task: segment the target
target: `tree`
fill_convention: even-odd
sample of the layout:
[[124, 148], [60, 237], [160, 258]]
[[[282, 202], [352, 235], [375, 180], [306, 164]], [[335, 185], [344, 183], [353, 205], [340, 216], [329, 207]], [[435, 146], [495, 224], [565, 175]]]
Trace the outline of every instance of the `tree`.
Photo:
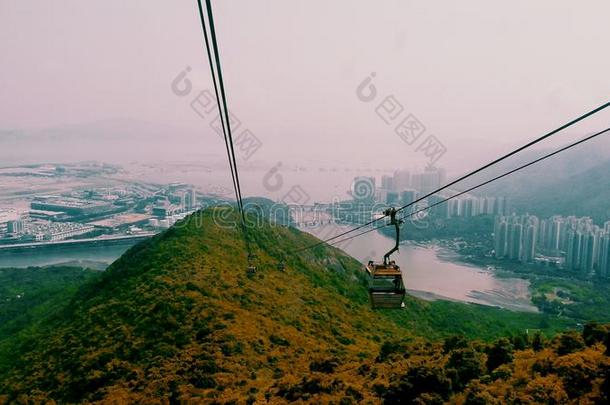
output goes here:
[[604, 372], [605, 376], [600, 388], [601, 403], [609, 403], [610, 401], [610, 367], [605, 367]]
[[587, 346], [591, 346], [597, 343], [604, 341], [605, 336], [607, 332], [606, 327], [595, 322], [590, 322], [585, 325], [583, 330], [582, 335], [584, 341]]
[[575, 331], [570, 331], [562, 334], [559, 339], [559, 344], [557, 348], [557, 354], [561, 356], [568, 354], [573, 353], [580, 350], [584, 348], [585, 346], [582, 336]]
[[443, 351], [445, 355], [452, 351], [456, 349], [460, 349], [467, 348], [469, 344], [468, 340], [462, 335], [456, 335], [448, 337], [444, 340], [443, 345]]
[[448, 361], [446, 365], [446, 369], [451, 369], [455, 370], [455, 375], [452, 379], [454, 391], [462, 391], [470, 381], [480, 377], [484, 372], [484, 363], [481, 357], [481, 355], [472, 349], [461, 349], [452, 351]]
[[525, 350], [529, 343], [527, 335], [519, 334], [511, 337], [511, 342], [515, 350]]
[[559, 404], [567, 402], [568, 396], [563, 388], [561, 380], [555, 375], [548, 375], [550, 376], [538, 377], [532, 380], [526, 386], [525, 390], [532, 398], [536, 403], [553, 404]]
[[384, 403], [388, 405], [397, 404], [414, 403], [416, 399], [425, 393], [440, 395], [443, 399], [447, 400], [452, 390], [451, 380], [445, 376], [442, 369], [427, 365], [423, 365], [410, 368], [407, 374], [403, 375], [398, 382], [391, 384], [384, 396]]
[[489, 393], [484, 387], [477, 385], [470, 388], [463, 405], [485, 405], [498, 404], [501, 402]]
[[510, 363], [513, 359], [513, 353], [514, 349], [513, 346], [508, 339], [504, 338], [500, 338], [488, 350], [487, 368], [489, 372], [493, 371], [494, 369], [503, 364]]
[[600, 375], [595, 352], [591, 350], [585, 350], [569, 355], [560, 357], [554, 361], [554, 373], [561, 377], [565, 390], [569, 397], [573, 399], [580, 397], [591, 391], [595, 380]]
[[388, 360], [390, 356], [396, 353], [401, 353], [404, 355], [408, 354], [407, 348], [407, 344], [395, 341], [385, 341], [381, 346], [379, 355], [377, 358], [377, 362], [382, 362]]
[[533, 350], [537, 352], [543, 350], [545, 345], [544, 338], [544, 337], [541, 332], [537, 331], [533, 336], [531, 345]]

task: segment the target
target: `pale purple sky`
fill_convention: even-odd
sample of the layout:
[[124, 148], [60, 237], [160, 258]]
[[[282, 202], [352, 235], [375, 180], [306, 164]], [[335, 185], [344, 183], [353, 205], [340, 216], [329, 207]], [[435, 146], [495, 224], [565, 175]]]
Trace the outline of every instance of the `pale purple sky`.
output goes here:
[[[445, 165], [457, 170], [474, 165], [523, 142], [607, 101], [610, 95], [609, 2], [604, 0], [582, 2], [549, 0], [539, 1], [357, 1], [215, 0], [215, 14], [230, 109], [265, 143], [258, 158], [273, 163], [279, 154], [285, 159], [309, 158], [329, 162], [380, 158], [379, 150], [389, 158], [418, 163], [422, 157], [375, 114], [375, 103], [365, 104], [356, 98], [356, 86], [373, 71], [380, 96], [392, 95], [427, 126], [427, 130], [446, 145]], [[212, 88], [195, 1], [119, 0], [5, 1], [0, 2], [0, 129], [33, 128], [91, 122], [122, 117], [212, 133], [190, 109], [188, 101], [173, 94], [169, 84], [185, 66], [193, 67], [189, 76], [197, 89]], [[576, 137], [610, 122], [608, 113], [570, 133]], [[210, 135], [209, 152], [223, 154], [223, 143]], [[170, 142], [180, 144], [179, 132]], [[568, 135], [556, 143], [572, 140]]]

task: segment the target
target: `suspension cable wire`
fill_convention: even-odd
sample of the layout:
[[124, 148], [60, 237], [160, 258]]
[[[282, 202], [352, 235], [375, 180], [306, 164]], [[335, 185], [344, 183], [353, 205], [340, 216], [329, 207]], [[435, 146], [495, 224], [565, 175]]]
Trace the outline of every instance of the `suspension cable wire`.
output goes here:
[[[610, 102], [606, 102], [598, 107], [539, 137], [516, 149], [478, 168], [439, 188], [421, 197], [410, 203], [396, 209], [397, 212], [401, 211], [420, 202], [425, 199], [458, 183], [522, 151], [560, 132], [577, 123], [586, 119], [610, 106]], [[344, 232], [306, 247], [292, 251], [294, 253], [309, 249], [324, 244], [358, 230], [369, 226], [387, 217], [387, 215], [384, 215]]]
[[[227, 105], [219, 53], [213, 17], [211, 0], [206, 0], [206, 7], [209, 21], [211, 41], [214, 52], [214, 58], [218, 75], [218, 87], [216, 80], [202, 7], [201, 0], [197, 0], [209, 61], [213, 79], [217, 102], [220, 112], [224, 137], [238, 206], [241, 216], [242, 227], [249, 256], [251, 255], [249, 246], [249, 242], [238, 171], [230, 122], [229, 111]], [[417, 199], [410, 203], [396, 209], [397, 213], [478, 173], [540, 142], [569, 127], [601, 111], [610, 106], [610, 101], [524, 145], [468, 173], [445, 185]], [[553, 153], [510, 172], [460, 193], [442, 201], [408, 215], [408, 217], [425, 210], [477, 188], [544, 159], [580, 143], [579, 141]], [[373, 224], [387, 217], [387, 215], [383, 215], [373, 220], [330, 238], [305, 248], [296, 250], [296, 252], [309, 249], [336, 239]], [[362, 235], [378, 228], [372, 228], [353, 237]], [[591, 138], [585, 138], [582, 142]], [[341, 241], [352, 239], [346, 238]], [[220, 98], [218, 88], [220, 89]]]
[[[579, 140], [547, 154], [527, 163], [488, 180], [482, 183], [476, 185], [458, 193], [433, 204], [422, 208], [404, 216], [401, 219], [412, 217], [422, 212], [429, 210], [434, 207], [484, 186], [542, 161], [551, 157], [604, 134], [610, 131], [610, 127], [603, 130], [583, 138]], [[329, 245], [337, 245], [365, 234], [388, 226], [388, 224], [383, 224], [383, 225], [371, 228], [365, 231], [340, 240], [329, 243]]]
[[542, 156], [532, 161], [511, 170], [479, 184], [458, 193], [433, 204], [413, 212], [403, 217], [404, 218], [412, 217], [422, 212], [444, 203], [450, 200], [470, 192], [509, 175], [533, 165], [537, 163], [560, 153], [594, 138], [602, 135], [610, 131], [610, 127], [588, 136], [580, 140], [565, 146], [559, 149]]
[[[229, 113], [227, 105], [223, 78], [213, 16], [212, 6], [210, 0], [206, 0], [206, 9], [209, 22], [210, 40], [208, 37], [201, 0], [197, 0], [200, 18], [205, 41], [207, 54], [213, 80], [216, 99], [219, 111], [220, 119], [227, 152], [236, 199], [241, 218], [241, 226], [245, 242], [249, 261], [252, 256], [244, 209], [236, 157], [235, 156]], [[210, 42], [211, 42], [213, 51], [215, 64], [213, 63]]]
[[351, 236], [335, 241], [328, 243], [328, 245], [332, 246], [336, 246], [342, 243], [358, 237], [383, 228], [390, 226], [392, 224], [386, 223], [379, 225], [368, 229]]
[[237, 168], [237, 161], [235, 156], [233, 140], [228, 107], [227, 108], [226, 96], [218, 46], [212, 9], [211, 0], [206, 0], [206, 6], [209, 19], [210, 27], [211, 40], [214, 52], [215, 63], [217, 68], [218, 80], [221, 95], [222, 105], [224, 112], [228, 137], [230, 146], [233, 164], [235, 168], [235, 174], [240, 203], [243, 216], [243, 204], [239, 176]]
[[208, 60], [210, 67], [217, 104], [219, 111], [219, 116], [226, 148], [228, 159], [236, 201], [239, 201], [239, 197], [237, 189], [233, 164], [231, 158], [230, 149], [223, 116], [222, 112], [215, 71], [211, 56], [211, 51], [203, 11], [201, 1], [198, 0], [198, 5], [203, 34], [205, 42]]

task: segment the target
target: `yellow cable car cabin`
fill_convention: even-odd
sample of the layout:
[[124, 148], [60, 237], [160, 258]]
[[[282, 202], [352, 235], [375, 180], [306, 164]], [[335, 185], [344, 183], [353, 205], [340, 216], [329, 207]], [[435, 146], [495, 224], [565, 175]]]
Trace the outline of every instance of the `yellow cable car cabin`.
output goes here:
[[371, 304], [373, 309], [381, 308], [398, 309], [402, 308], [405, 295], [405, 289], [400, 268], [394, 261], [390, 261], [390, 255], [398, 250], [400, 239], [399, 226], [402, 221], [396, 219], [396, 211], [393, 207], [384, 212], [385, 216], [390, 216], [390, 224], [395, 226], [396, 232], [396, 242], [394, 247], [384, 255], [383, 263], [377, 263], [369, 261], [365, 268], [369, 276], [369, 285], [368, 287]]
[[365, 269], [369, 275], [369, 296], [373, 309], [384, 308], [398, 309], [402, 307], [405, 295], [405, 289], [400, 268], [394, 261], [390, 261], [386, 264], [376, 264], [372, 261], [369, 261]]

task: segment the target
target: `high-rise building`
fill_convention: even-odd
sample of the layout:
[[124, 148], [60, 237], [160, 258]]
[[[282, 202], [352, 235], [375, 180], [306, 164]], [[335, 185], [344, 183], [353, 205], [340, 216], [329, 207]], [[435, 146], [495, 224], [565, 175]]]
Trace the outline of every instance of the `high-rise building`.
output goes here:
[[447, 201], [449, 204], [449, 209], [448, 207], [450, 217], [455, 217], [462, 216], [463, 214], [462, 200], [458, 198]]
[[399, 199], [399, 193], [394, 191], [389, 191], [386, 193], [386, 197], [385, 202], [390, 205], [394, 205], [398, 203]]
[[[596, 275], [603, 278], [610, 278], [610, 233], [604, 230], [610, 226], [610, 222], [606, 223], [603, 228], [594, 224], [590, 217], [570, 217], [554, 216], [543, 220], [531, 215], [518, 216], [513, 214], [509, 216], [496, 216], [494, 224], [494, 255], [498, 258], [507, 258], [524, 262], [534, 262], [538, 251], [547, 256], [565, 256], [564, 267], [569, 270], [581, 272], [585, 276]], [[469, 215], [470, 203], [468, 199], [464, 199], [465, 209], [465, 215]], [[481, 198], [480, 203], [486, 211], [488, 203]], [[454, 207], [450, 207], [450, 213], [457, 211]]]
[[389, 190], [382, 188], [375, 190], [374, 195], [375, 201], [379, 202], [383, 202], [387, 201], [388, 191]]
[[18, 218], [18, 219], [10, 221], [7, 222], [7, 232], [10, 234], [20, 234], [25, 232], [25, 225], [24, 221], [20, 218]]
[[394, 173], [393, 181], [393, 185], [396, 191], [401, 192], [411, 187], [411, 176], [409, 171], [405, 170], [399, 170]]
[[479, 199], [475, 197], [469, 197], [462, 200], [463, 208], [463, 210], [462, 215], [466, 217], [471, 217], [479, 215]]
[[[606, 232], [603, 236], [601, 240], [601, 244], [600, 248], [599, 259], [598, 274], [600, 277], [607, 278], [610, 276], [610, 233]], [[607, 222], [605, 225], [609, 224]]]
[[561, 218], [561, 220], [558, 224], [559, 229], [558, 244], [558, 250], [562, 252], [567, 252], [568, 248], [568, 234], [571, 228], [570, 220], [567, 218]]
[[382, 175], [381, 180], [381, 188], [387, 191], [393, 191], [395, 190], [394, 183], [394, 179], [392, 176], [386, 175]]
[[434, 206], [430, 210], [430, 212], [441, 218], [450, 218], [450, 213], [449, 206], [448, 202], [441, 202], [447, 198], [440, 194], [434, 194], [427, 199], [430, 206]]
[[432, 167], [427, 167], [423, 173], [419, 174], [419, 185], [421, 192], [426, 194], [431, 192], [441, 187], [441, 182], [444, 182], [445, 172], [444, 170], [440, 170], [436, 168]]
[[411, 177], [411, 187], [415, 188], [423, 193], [429, 193], [439, 188], [446, 183], [446, 173], [445, 169], [441, 169], [429, 166], [423, 172], [414, 174]]
[[524, 228], [523, 233], [523, 240], [519, 260], [522, 262], [533, 262], [535, 257], [536, 251], [536, 247], [537, 235], [539, 224], [538, 218], [534, 216], [528, 216], [525, 220]]
[[508, 217], [504, 216], [497, 216], [494, 225], [494, 243], [495, 257], [500, 258], [507, 257], [512, 260], [518, 260], [522, 262], [533, 262], [536, 256], [538, 237], [540, 222], [536, 216], [528, 215], [518, 216], [514, 214]]
[[494, 253], [496, 258], [504, 258], [507, 253], [508, 229], [508, 224], [506, 218], [500, 216], [496, 218], [494, 226]]
[[509, 237], [507, 251], [508, 249], [508, 258], [512, 260], [518, 260], [521, 255], [521, 251], [523, 235], [523, 226], [519, 223], [514, 223], [509, 226]]
[[568, 233], [568, 240], [566, 257], [565, 264], [566, 268], [572, 270], [581, 270], [584, 237], [583, 233], [577, 230], [569, 230]]
[[437, 172], [428, 170], [421, 174], [421, 189], [422, 193], [426, 194], [432, 192], [440, 187], [440, 183]]
[[482, 200], [480, 213], [483, 214], [491, 215], [495, 214], [496, 197], [483, 197]]
[[185, 206], [187, 210], [191, 210], [195, 208], [197, 204], [197, 200], [196, 193], [195, 189], [190, 188], [192, 189], [187, 190], [185, 198]]
[[603, 232], [599, 227], [595, 225], [590, 217], [577, 217], [572, 216], [564, 218], [560, 227], [560, 250], [566, 252], [565, 268], [572, 270], [576, 270], [588, 274], [594, 271], [600, 263], [600, 254], [602, 246], [602, 236]]
[[495, 199], [494, 208], [494, 212], [492, 212], [496, 215], [508, 215], [508, 201], [506, 197], [498, 197]]
[[598, 249], [599, 240], [595, 232], [588, 232], [584, 234], [584, 239], [582, 257], [582, 270], [589, 274], [593, 272], [595, 267], [597, 263], [596, 253]]
[[550, 251], [558, 253], [565, 248], [565, 242], [562, 242], [566, 239], [567, 229], [567, 224], [561, 216], [555, 216], [551, 217], [552, 223], [551, 221], [549, 235], [550, 239], [547, 241], [548, 247]]
[[401, 190], [400, 195], [401, 203], [404, 205], [410, 204], [414, 202], [417, 199], [418, 195], [417, 191], [414, 189], [406, 189], [402, 191]]
[[548, 240], [550, 239], [549, 235], [550, 229], [550, 222], [548, 219], [544, 219], [540, 221], [540, 225], [538, 235], [537, 245], [542, 249], [545, 251], [548, 249]]

